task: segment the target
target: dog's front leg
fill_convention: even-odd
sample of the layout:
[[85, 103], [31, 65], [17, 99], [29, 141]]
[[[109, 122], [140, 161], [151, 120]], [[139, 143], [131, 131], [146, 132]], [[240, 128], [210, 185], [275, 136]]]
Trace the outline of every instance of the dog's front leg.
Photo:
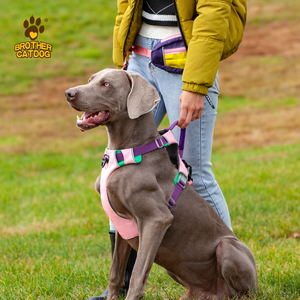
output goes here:
[[[143, 210], [145, 211], [141, 214], [145, 217], [137, 220], [137, 224], [139, 233], [139, 244], [136, 262], [134, 267], [126, 300], [137, 300], [143, 297], [146, 284], [150, 271], [159, 247], [167, 230], [171, 224], [173, 219], [173, 216], [165, 205], [160, 209], [156, 206], [158, 201], [148, 201], [148, 199], [144, 199], [147, 204], [151, 203], [151, 204], [147, 213], [144, 205]], [[139, 207], [140, 211], [141, 207]]]
[[115, 248], [114, 251], [111, 269], [110, 271], [109, 282], [109, 290], [108, 299], [115, 300], [119, 299], [118, 298], [119, 292], [121, 286], [124, 285], [124, 281], [125, 271], [129, 255], [131, 250], [131, 246], [120, 236], [118, 232], [116, 232]]

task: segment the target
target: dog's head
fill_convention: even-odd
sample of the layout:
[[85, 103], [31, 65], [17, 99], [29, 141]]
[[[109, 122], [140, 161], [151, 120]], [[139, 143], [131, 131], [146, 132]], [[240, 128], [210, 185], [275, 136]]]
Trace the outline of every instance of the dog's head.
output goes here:
[[105, 69], [91, 76], [87, 84], [68, 89], [65, 94], [70, 105], [75, 109], [84, 113], [81, 117], [77, 117], [77, 126], [82, 130], [86, 130], [94, 128], [100, 125], [106, 125], [111, 122], [125, 118], [135, 119], [152, 110], [159, 100], [159, 96], [155, 88], [142, 77], [122, 70], [109, 69]]

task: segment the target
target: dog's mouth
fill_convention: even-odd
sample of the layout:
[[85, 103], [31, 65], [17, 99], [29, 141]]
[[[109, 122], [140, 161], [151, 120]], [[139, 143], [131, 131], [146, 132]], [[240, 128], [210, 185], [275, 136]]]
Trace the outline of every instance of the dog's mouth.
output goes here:
[[85, 131], [96, 127], [100, 125], [104, 125], [109, 119], [110, 118], [110, 114], [109, 111], [101, 111], [99, 112], [92, 113], [84, 112], [84, 114], [79, 118], [77, 115], [77, 124], [76, 122], [77, 127], [79, 127], [81, 131]]

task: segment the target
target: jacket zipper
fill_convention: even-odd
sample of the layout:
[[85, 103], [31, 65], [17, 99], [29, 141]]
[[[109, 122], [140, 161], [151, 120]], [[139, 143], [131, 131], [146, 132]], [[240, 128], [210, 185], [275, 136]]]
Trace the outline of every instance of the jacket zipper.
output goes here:
[[129, 34], [133, 19], [137, 4], [139, 1], [140, 0], [136, 0], [133, 10], [132, 15], [130, 21], [130, 22], [126, 36], [124, 41], [123, 48], [123, 60], [125, 59], [126, 55], [125, 47], [127, 39]]
[[177, 18], [178, 26], [180, 30], [183, 40], [183, 41], [185, 45], [186, 51], [188, 48], [188, 46], [184, 36], [183, 32], [179, 18], [178, 9], [177, 10], [176, 0], [173, 0], [174, 5], [175, 9], [175, 13]]

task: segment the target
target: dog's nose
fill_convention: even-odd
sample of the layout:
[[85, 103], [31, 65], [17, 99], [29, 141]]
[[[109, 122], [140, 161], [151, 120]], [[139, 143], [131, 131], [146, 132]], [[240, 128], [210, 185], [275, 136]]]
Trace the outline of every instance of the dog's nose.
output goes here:
[[66, 89], [65, 94], [66, 96], [68, 101], [73, 101], [75, 98], [76, 100], [76, 98], [78, 94], [78, 90], [75, 88], [71, 88], [67, 90]]

